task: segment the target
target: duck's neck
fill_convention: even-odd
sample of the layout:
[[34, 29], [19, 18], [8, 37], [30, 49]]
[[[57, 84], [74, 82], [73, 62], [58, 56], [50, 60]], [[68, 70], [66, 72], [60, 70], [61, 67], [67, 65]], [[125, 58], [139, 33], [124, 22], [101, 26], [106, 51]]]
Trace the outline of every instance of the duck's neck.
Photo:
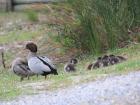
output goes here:
[[37, 55], [37, 53], [33, 52], [29, 52], [28, 57], [27, 55], [27, 59], [29, 59], [33, 57], [36, 57]]

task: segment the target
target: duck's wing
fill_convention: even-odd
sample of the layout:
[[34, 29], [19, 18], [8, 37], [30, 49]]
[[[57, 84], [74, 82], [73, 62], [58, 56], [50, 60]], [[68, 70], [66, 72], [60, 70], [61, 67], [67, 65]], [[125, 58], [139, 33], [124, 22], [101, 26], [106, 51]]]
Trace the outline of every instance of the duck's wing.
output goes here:
[[28, 66], [20, 64], [16, 64], [18, 65], [14, 65], [13, 68], [13, 72], [18, 75], [21, 76], [27, 76], [28, 74], [29, 69]]
[[41, 56], [37, 57], [41, 59], [40, 60], [46, 64], [47, 62], [48, 64], [46, 65], [50, 65], [52, 68], [56, 68], [55, 67], [53, 63], [48, 57], [44, 56]]
[[28, 62], [29, 67], [31, 70], [33, 72], [37, 74], [41, 74], [45, 72], [49, 72], [52, 70], [48, 67], [50, 66], [45, 65], [45, 63], [42, 63], [46, 61], [41, 61], [43, 60], [39, 57], [33, 57], [29, 59]]

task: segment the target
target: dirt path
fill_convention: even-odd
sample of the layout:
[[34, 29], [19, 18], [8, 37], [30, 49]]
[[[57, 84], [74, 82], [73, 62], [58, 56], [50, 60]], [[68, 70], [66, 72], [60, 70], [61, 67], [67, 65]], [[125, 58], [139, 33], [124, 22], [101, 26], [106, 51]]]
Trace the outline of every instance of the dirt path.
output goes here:
[[127, 75], [126, 75], [111, 77], [106, 78], [108, 79], [92, 82], [65, 89], [55, 91], [51, 92], [47, 92], [43, 94], [41, 94], [30, 96], [23, 96], [18, 98], [18, 99], [8, 102], [1, 102], [0, 105], [140, 105], [140, 71], [132, 73], [130, 73]]

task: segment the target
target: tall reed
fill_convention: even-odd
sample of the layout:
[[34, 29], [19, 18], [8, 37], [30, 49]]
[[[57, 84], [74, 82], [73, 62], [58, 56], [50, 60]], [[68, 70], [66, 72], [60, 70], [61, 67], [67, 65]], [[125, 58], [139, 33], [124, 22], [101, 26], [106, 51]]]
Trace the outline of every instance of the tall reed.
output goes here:
[[103, 51], [107, 48], [109, 49], [113, 49], [117, 47], [122, 41], [126, 41], [130, 38], [129, 37], [127, 34], [127, 29], [131, 27], [133, 24], [138, 23], [139, 20], [138, 19], [139, 12], [138, 8], [140, 7], [135, 3], [140, 1], [138, 0], [95, 0], [68, 0], [68, 1], [76, 11], [81, 22], [81, 24], [84, 29], [84, 30], [86, 33], [85, 37], [89, 37], [88, 38], [89, 41], [85, 41], [87, 42], [89, 46], [88, 46], [91, 51], [95, 53], [99, 53]]

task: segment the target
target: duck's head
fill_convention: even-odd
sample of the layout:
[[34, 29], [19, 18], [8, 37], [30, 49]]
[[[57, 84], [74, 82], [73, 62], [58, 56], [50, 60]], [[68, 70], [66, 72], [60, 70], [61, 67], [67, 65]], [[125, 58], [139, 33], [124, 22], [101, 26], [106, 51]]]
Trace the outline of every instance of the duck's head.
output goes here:
[[70, 61], [70, 63], [75, 64], [79, 63], [77, 62], [79, 61], [75, 58], [72, 58]]
[[30, 42], [26, 44], [26, 49], [30, 50], [31, 52], [36, 53], [37, 51], [37, 45], [35, 43], [31, 42]]
[[101, 58], [103, 57], [98, 57], [97, 59], [98, 61], [103, 59]]
[[110, 55], [108, 56], [110, 57], [114, 57], [116, 56], [112, 54]]
[[109, 56], [108, 55], [104, 55], [102, 59], [104, 59], [104, 60], [109, 58]]

